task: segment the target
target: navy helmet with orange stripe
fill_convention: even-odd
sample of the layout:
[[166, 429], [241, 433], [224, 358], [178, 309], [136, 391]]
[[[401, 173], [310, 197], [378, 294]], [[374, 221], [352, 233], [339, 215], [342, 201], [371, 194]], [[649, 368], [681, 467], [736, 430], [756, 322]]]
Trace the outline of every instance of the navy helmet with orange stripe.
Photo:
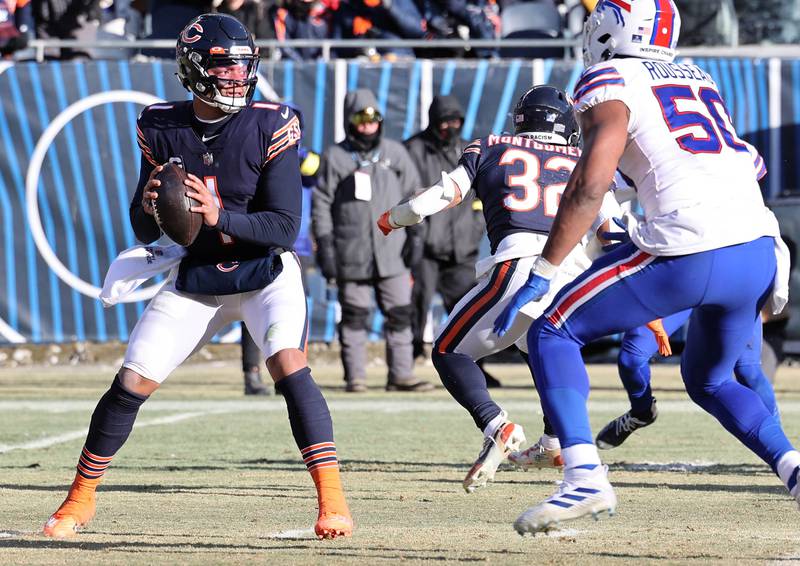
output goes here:
[[673, 61], [680, 29], [680, 16], [673, 0], [600, 0], [584, 24], [583, 54], [585, 67], [589, 67], [617, 56], [635, 57], [669, 62]]
[[571, 101], [565, 92], [552, 86], [543, 85], [535, 86], [522, 95], [516, 105], [513, 113], [514, 131], [515, 135], [527, 135], [538, 141], [563, 145], [577, 146], [580, 141], [580, 129], [575, 116]]
[[242, 23], [230, 15], [209, 13], [198, 16], [185, 27], [177, 39], [176, 54], [179, 78], [184, 87], [204, 102], [229, 113], [237, 112], [246, 106], [254, 95], [257, 82], [258, 50], [250, 33]]

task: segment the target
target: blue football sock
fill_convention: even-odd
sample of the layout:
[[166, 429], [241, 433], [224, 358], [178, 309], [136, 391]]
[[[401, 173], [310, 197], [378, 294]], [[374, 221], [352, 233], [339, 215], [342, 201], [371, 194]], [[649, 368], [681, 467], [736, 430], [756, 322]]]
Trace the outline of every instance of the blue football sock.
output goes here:
[[336, 461], [332, 420], [327, 404], [319, 388], [312, 378], [310, 369], [305, 367], [276, 382], [276, 389], [285, 399], [291, 428], [294, 438], [308, 469], [312, 470], [321, 464], [329, 464]]
[[90, 479], [101, 477], [110, 463], [111, 459], [126, 441], [133, 427], [140, 406], [146, 401], [148, 397], [127, 391], [121, 384], [117, 375], [108, 391], [102, 396], [93, 413], [87, 437], [78, 466], [78, 472], [83, 476]]

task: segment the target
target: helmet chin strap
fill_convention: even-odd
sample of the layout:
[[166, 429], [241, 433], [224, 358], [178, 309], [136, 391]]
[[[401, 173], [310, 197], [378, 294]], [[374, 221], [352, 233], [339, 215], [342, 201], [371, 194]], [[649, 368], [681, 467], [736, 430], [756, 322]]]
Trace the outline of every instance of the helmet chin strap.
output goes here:
[[538, 142], [562, 145], [568, 145], [568, 141], [563, 136], [550, 132], [521, 132], [514, 135], [517, 135], [528, 137], [533, 139]]

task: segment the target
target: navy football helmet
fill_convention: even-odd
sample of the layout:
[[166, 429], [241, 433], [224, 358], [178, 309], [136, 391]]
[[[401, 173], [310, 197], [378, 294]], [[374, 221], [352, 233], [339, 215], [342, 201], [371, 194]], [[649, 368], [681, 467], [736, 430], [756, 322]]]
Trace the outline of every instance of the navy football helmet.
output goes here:
[[570, 98], [564, 91], [550, 86], [535, 86], [520, 97], [513, 112], [514, 134], [528, 134], [540, 141], [565, 145], [578, 146], [580, 142], [580, 129], [575, 116]]
[[[198, 16], [187, 25], [179, 36], [176, 48], [176, 57], [178, 65], [178, 77], [185, 88], [206, 103], [229, 113], [236, 113], [247, 105], [254, 95], [257, 82], [258, 50], [250, 33], [237, 19], [229, 15], [208, 13]], [[242, 66], [242, 70], [232, 78], [224, 78], [208, 71]], [[238, 91], [243, 91], [242, 95], [226, 96], [222, 90], [236, 87]]]

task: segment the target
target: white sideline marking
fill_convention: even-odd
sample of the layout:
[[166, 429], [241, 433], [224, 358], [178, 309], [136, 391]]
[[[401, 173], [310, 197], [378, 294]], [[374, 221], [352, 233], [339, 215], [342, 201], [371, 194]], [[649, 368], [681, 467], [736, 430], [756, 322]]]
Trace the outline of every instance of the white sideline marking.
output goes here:
[[[269, 412], [286, 410], [285, 402], [279, 398], [260, 400], [149, 400], [142, 408], [143, 412], [149, 414], [154, 412], [197, 411], [211, 413]], [[462, 412], [463, 408], [451, 399], [429, 400], [410, 399], [386, 400], [378, 400], [367, 397], [357, 400], [332, 400], [327, 402], [332, 411], [343, 412], [378, 413], [437, 412]], [[97, 400], [0, 400], [0, 413], [16, 411], [47, 413], [58, 413], [92, 411], [96, 405]], [[685, 414], [704, 412], [690, 400], [659, 400], [658, 407], [660, 412]], [[617, 401], [590, 401], [588, 405], [590, 411], [623, 413], [631, 408], [626, 400]], [[537, 400], [529, 401], [507, 401], [501, 403], [504, 409], [515, 412], [531, 412], [541, 415], [541, 409]], [[781, 414], [800, 414], [800, 401], [785, 401], [778, 403]]]
[[307, 529], [294, 529], [267, 534], [266, 537], [273, 539], [315, 539], [317, 538], [312, 527]]
[[640, 472], [704, 472], [722, 464], [714, 462], [706, 461], [679, 462], [638, 462], [634, 463], [624, 462], [618, 462], [608, 466], [613, 470]]
[[[20, 444], [14, 445], [0, 445], [0, 454], [9, 452], [15, 450], [28, 450], [44, 448], [82, 438], [87, 434], [87, 429], [80, 429], [53, 436], [46, 437]], [[137, 422], [134, 424], [134, 428], [172, 424], [189, 419], [208, 415], [214, 413], [220, 413], [224, 411], [208, 411], [204, 412], [185, 413], [158, 418], [147, 421]]]
[[37, 532], [33, 531], [23, 531], [5, 530], [0, 532], [0, 539], [9, 538], [17, 538], [30, 535], [37, 534]]
[[547, 537], [555, 538], [572, 537], [576, 537], [583, 532], [578, 530], [569, 528], [567, 529], [552, 530], [544, 533]]

